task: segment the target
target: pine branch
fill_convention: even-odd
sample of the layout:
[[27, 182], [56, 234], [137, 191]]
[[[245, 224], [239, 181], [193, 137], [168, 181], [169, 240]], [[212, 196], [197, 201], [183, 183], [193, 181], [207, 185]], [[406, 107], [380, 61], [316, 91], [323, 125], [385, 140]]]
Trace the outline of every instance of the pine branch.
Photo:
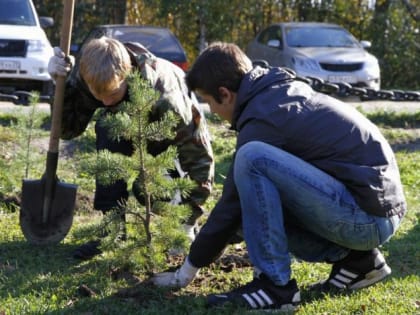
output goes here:
[[[170, 146], [156, 157], [148, 153], [148, 144], [162, 141], [169, 142], [175, 137], [180, 118], [170, 107], [166, 100], [159, 99], [159, 94], [138, 73], [134, 73], [128, 77], [129, 95], [129, 101], [120, 105], [117, 113], [109, 114], [102, 120], [102, 124], [109, 130], [109, 134], [113, 140], [118, 141], [122, 139], [131, 141], [135, 149], [132, 156], [125, 156], [107, 151], [101, 151], [94, 157], [84, 159], [82, 170], [90, 174], [94, 173], [101, 184], [108, 185], [119, 179], [129, 179], [131, 171], [136, 174], [133, 184], [133, 192], [138, 201], [134, 207], [129, 201], [130, 209], [126, 209], [126, 213], [142, 228], [136, 228], [144, 238], [141, 242], [147, 246], [148, 260], [147, 265], [153, 266], [156, 259], [171, 245], [185, 242], [185, 237], [179, 225], [191, 214], [189, 207], [176, 205], [171, 202], [177, 193], [186, 198], [195, 185], [192, 181], [186, 178], [169, 178], [168, 171], [175, 169], [174, 162], [177, 157], [177, 150], [176, 146]], [[149, 121], [152, 117], [159, 116], [158, 120]]]

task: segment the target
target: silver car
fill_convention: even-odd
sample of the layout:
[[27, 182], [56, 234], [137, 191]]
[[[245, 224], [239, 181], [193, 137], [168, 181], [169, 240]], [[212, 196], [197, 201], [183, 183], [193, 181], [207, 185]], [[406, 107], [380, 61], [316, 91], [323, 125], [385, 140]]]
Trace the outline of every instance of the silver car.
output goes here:
[[248, 46], [246, 52], [251, 60], [265, 60], [272, 66], [288, 67], [293, 70], [300, 76], [317, 77], [332, 83], [345, 82], [360, 87], [368, 87], [376, 90], [380, 90], [380, 70], [377, 58], [364, 50], [372, 45], [369, 41], [357, 41], [352, 34], [342, 27], [334, 24], [311, 22], [289, 22], [274, 24], [261, 31]]

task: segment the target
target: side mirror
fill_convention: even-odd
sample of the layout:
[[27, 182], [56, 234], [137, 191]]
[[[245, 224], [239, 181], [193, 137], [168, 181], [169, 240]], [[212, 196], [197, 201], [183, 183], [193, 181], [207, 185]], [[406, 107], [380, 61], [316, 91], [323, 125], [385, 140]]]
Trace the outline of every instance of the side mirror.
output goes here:
[[270, 40], [267, 43], [268, 46], [271, 47], [279, 49], [282, 49], [282, 45], [280, 40], [274, 39]]
[[43, 16], [39, 17], [39, 21], [42, 28], [48, 28], [53, 26], [54, 24], [54, 19], [52, 17], [48, 17]]
[[360, 41], [361, 46], [365, 49], [367, 49], [371, 47], [371, 42], [369, 41], [364, 40]]

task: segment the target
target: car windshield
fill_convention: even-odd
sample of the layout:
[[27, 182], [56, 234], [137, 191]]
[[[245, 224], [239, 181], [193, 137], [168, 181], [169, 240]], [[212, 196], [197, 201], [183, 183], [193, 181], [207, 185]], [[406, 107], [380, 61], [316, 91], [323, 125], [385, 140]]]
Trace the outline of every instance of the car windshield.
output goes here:
[[163, 30], [155, 28], [128, 28], [112, 29], [110, 30], [110, 34], [108, 36], [115, 38], [122, 42], [131, 42], [129, 41], [139, 42], [149, 50], [153, 53], [156, 51], [163, 53], [168, 53], [173, 52], [179, 50], [178, 45], [171, 35]]
[[0, 0], [0, 24], [15, 25], [24, 25], [35, 26], [36, 24], [35, 18], [29, 2], [30, 1], [24, 0]]
[[358, 43], [353, 36], [344, 29], [337, 27], [288, 27], [286, 30], [286, 42], [289, 47], [359, 47]]

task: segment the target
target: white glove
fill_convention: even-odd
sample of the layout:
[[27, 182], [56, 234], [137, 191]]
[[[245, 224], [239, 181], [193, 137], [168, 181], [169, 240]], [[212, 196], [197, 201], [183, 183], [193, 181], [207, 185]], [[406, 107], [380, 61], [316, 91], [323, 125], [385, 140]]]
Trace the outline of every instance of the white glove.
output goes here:
[[70, 55], [65, 58], [66, 57], [64, 53], [61, 49], [60, 47], [54, 47], [54, 54], [50, 59], [48, 65], [48, 71], [50, 75], [54, 80], [59, 76], [67, 76], [67, 75], [71, 70], [74, 64], [74, 57]]
[[151, 278], [152, 283], [157, 286], [161, 287], [165, 287], [180, 288], [185, 287], [191, 282], [192, 282], [195, 277], [199, 272], [199, 268], [194, 267], [189, 261], [187, 256], [182, 266], [174, 272], [164, 272], [156, 274]]

